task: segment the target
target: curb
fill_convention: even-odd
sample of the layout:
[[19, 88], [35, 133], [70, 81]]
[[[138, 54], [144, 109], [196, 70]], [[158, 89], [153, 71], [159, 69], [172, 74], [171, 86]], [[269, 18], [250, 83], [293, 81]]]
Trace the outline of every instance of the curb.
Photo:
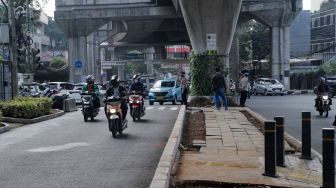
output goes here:
[[[284, 136], [287, 143], [297, 151], [302, 152], [302, 142], [292, 136], [286, 132], [285, 132]], [[246, 112], [250, 114], [252, 116], [263, 125], [266, 120], [267, 122], [267, 120], [257, 113], [246, 107], [245, 108]], [[313, 149], [311, 149], [311, 152], [318, 157], [319, 160], [322, 164], [322, 155], [315, 150]], [[262, 127], [258, 127], [259, 131], [260, 129], [263, 134], [264, 132], [264, 128]]]
[[65, 112], [60, 110], [55, 110], [55, 109], [52, 111], [57, 112], [52, 114], [47, 115], [32, 119], [13, 118], [9, 117], [3, 117], [3, 121], [5, 122], [12, 123], [31, 124], [40, 122], [56, 118], [65, 114]]
[[4, 127], [1, 127], [0, 130], [0, 134], [6, 132], [10, 130], [10, 128], [9, 124], [2, 122], [0, 122], [0, 125], [4, 125]]
[[151, 183], [149, 188], [167, 188], [169, 187], [171, 172], [177, 157], [177, 152], [179, 144], [181, 139], [183, 126], [185, 118], [185, 114], [186, 110], [185, 105], [182, 105], [173, 129], [168, 141], [166, 145], [157, 167]]

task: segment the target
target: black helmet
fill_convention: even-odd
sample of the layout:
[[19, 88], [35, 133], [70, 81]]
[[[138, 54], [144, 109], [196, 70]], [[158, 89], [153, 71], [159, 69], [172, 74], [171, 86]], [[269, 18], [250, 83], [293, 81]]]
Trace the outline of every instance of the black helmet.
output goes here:
[[140, 75], [136, 74], [133, 76], [133, 81], [138, 80], [138, 83], [140, 79]]
[[88, 75], [86, 78], [86, 80], [87, 84], [94, 83], [94, 76], [92, 75]]
[[119, 79], [117, 75], [113, 75], [111, 78], [110, 83], [113, 87], [114, 85], [114, 87], [119, 85]]

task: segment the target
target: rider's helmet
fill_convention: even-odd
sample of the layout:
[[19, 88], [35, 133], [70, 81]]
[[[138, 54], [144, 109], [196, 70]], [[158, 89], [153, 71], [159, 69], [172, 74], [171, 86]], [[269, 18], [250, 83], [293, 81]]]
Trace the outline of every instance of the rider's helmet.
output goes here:
[[113, 75], [111, 78], [110, 83], [113, 87], [115, 87], [119, 85], [119, 79], [117, 75]]
[[322, 83], [325, 83], [325, 78], [323, 77], [321, 77], [319, 81]]
[[137, 82], [136, 83], [140, 82], [140, 75], [136, 74], [133, 76], [133, 82]]
[[86, 80], [87, 84], [91, 84], [92, 83], [93, 85], [94, 81], [94, 76], [92, 75], [88, 75], [86, 78]]

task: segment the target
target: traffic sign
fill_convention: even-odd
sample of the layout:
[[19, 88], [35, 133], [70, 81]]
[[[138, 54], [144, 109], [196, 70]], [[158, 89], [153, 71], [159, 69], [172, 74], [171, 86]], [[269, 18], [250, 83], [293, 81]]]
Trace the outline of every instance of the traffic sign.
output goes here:
[[77, 60], [75, 63], [75, 67], [77, 68], [81, 68], [83, 64], [80, 60]]

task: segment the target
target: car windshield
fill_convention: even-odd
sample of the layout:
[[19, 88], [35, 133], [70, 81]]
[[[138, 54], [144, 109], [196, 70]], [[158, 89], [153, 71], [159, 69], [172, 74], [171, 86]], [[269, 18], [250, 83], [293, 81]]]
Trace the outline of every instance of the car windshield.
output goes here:
[[65, 90], [73, 90], [74, 89], [74, 85], [70, 84], [60, 84], [61, 88]]
[[264, 83], [268, 85], [269, 84], [271, 84], [271, 80], [264, 80]]
[[50, 89], [53, 90], [57, 90], [58, 88], [57, 89], [57, 84], [49, 84]]
[[280, 84], [280, 82], [278, 80], [274, 79], [273, 79], [269, 81], [273, 84]]
[[174, 87], [175, 83], [175, 81], [162, 81], [160, 80], [156, 82], [153, 87], [154, 88], [169, 87]]

